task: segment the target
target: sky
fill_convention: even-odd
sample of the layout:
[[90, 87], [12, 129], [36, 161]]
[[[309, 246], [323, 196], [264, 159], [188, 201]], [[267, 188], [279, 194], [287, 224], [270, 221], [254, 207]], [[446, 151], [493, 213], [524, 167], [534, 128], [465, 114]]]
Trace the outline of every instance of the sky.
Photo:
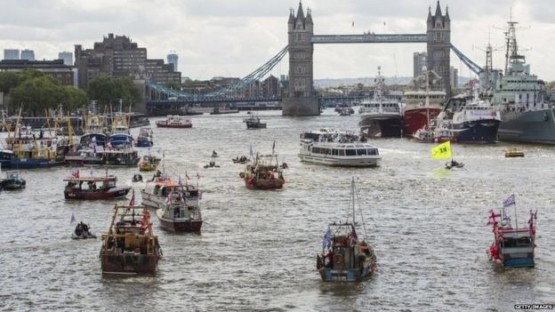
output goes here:
[[[287, 25], [290, 9], [298, 10], [299, 0], [27, 0], [0, 0], [0, 51], [9, 48], [34, 50], [36, 59], [55, 59], [61, 51], [74, 52], [74, 44], [81, 44], [84, 49], [90, 49], [110, 33], [127, 36], [141, 47], [147, 47], [149, 59], [165, 59], [170, 52], [179, 54], [178, 69], [187, 78], [203, 80], [217, 76], [244, 77], [268, 61], [287, 45]], [[547, 81], [555, 80], [555, 19], [555, 7], [552, 0], [441, 0], [442, 13], [448, 7], [452, 25], [451, 42], [478, 65], [485, 64], [485, 49], [489, 40], [494, 48], [493, 65], [497, 68], [504, 68], [504, 30], [512, 13], [513, 20], [518, 21], [517, 38], [521, 51], [525, 55], [533, 73]], [[315, 34], [350, 34], [368, 32], [391, 34], [406, 33], [425, 33], [429, 6], [435, 13], [436, 1], [426, 0], [302, 0], [303, 9], [311, 8]], [[412, 76], [412, 53], [426, 50], [425, 44], [372, 44], [314, 45], [314, 79], [327, 79], [374, 77], [380, 65], [384, 76]], [[474, 74], [451, 52], [451, 65], [459, 69], [459, 75], [469, 77]], [[288, 74], [288, 62], [284, 59], [270, 74], [277, 76]]]

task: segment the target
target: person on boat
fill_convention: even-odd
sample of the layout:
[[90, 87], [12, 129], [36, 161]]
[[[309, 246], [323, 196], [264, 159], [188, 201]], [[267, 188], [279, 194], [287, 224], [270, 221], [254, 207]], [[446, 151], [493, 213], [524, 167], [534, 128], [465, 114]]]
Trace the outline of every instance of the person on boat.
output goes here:
[[74, 232], [77, 237], [81, 237], [83, 233], [83, 226], [82, 228], [83, 222], [81, 221], [82, 222], [78, 223], [76, 227]]
[[213, 157], [217, 157], [218, 155], [216, 151], [214, 150], [213, 149], [212, 156]]
[[325, 266], [329, 268], [333, 268], [333, 266], [334, 254], [332, 248], [331, 250], [330, 248], [324, 256], [325, 262]]
[[81, 227], [84, 233], [88, 233], [89, 231], [89, 226], [81, 221], [80, 224], [81, 222]]

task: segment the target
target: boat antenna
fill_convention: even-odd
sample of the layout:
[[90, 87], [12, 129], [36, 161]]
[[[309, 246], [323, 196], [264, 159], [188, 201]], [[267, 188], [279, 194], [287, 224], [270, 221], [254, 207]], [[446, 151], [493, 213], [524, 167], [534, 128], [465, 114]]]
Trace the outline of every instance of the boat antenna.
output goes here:
[[[365, 225], [365, 221], [362, 213], [362, 209], [360, 207], [360, 203], [358, 193], [358, 189], [357, 192], [354, 193], [356, 197], [358, 205], [358, 207], [360, 215], [363, 228], [364, 232], [364, 236], [365, 238], [369, 235], [367, 235], [367, 230]], [[353, 217], [354, 215], [354, 210], [353, 212]], [[356, 190], [356, 188], [353, 189]]]
[[352, 205], [352, 210], [353, 226], [355, 223], [355, 184], [354, 177], [352, 177], [351, 187], [352, 199], [351, 197]]

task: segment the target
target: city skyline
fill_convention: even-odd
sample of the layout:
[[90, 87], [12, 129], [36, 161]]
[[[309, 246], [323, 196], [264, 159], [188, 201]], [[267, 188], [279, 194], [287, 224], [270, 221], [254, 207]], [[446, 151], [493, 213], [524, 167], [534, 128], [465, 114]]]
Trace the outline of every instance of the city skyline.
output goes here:
[[[290, 9], [297, 9], [299, 2], [241, 0], [237, 1], [211, 0], [201, 2], [185, 1], [168, 3], [142, 1], [114, 1], [97, 0], [85, 2], [56, 0], [50, 2], [25, 0], [14, 6], [4, 0], [0, 0], [0, 49], [34, 49], [36, 59], [55, 59], [60, 51], [73, 51], [76, 43], [88, 48], [110, 33], [128, 36], [141, 47], [148, 48], [148, 59], [164, 59], [172, 50], [179, 56], [179, 66], [183, 76], [203, 80], [217, 76], [244, 77], [265, 63], [287, 44], [287, 21]], [[489, 39], [494, 49], [494, 68], [504, 68], [504, 29], [512, 11], [513, 20], [518, 21], [517, 36], [521, 49], [531, 67], [531, 72], [548, 81], [555, 80], [555, 48], [550, 45], [548, 34], [555, 30], [555, 24], [550, 21], [552, 9], [547, 1], [483, 1], [471, 0], [463, 3], [452, 1], [440, 1], [442, 12], [448, 7], [452, 23], [451, 42], [476, 63], [482, 66], [485, 62], [485, 48]], [[417, 1], [403, 0], [387, 3], [360, 0], [343, 3], [304, 0], [303, 10], [311, 9], [316, 34], [389, 33], [425, 33], [428, 8], [434, 13], [437, 1]], [[376, 75], [378, 66], [382, 66], [382, 73], [387, 76], [413, 76], [413, 52], [423, 52], [427, 47], [423, 44], [345, 44], [341, 45], [314, 45], [314, 79], [371, 77]], [[450, 65], [456, 68], [461, 76], [474, 76], [452, 52]], [[275, 76], [288, 75], [287, 57], [270, 73]]]

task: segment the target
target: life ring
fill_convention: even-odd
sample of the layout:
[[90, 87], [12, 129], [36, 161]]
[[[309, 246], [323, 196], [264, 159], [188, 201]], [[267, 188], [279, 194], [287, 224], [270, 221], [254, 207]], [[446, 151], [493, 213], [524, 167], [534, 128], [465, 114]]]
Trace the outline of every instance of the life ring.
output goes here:
[[245, 174], [242, 172], [239, 174], [241, 178], [244, 178]]
[[341, 255], [334, 255], [334, 263], [338, 265], [340, 265], [344, 263], [344, 257]]

